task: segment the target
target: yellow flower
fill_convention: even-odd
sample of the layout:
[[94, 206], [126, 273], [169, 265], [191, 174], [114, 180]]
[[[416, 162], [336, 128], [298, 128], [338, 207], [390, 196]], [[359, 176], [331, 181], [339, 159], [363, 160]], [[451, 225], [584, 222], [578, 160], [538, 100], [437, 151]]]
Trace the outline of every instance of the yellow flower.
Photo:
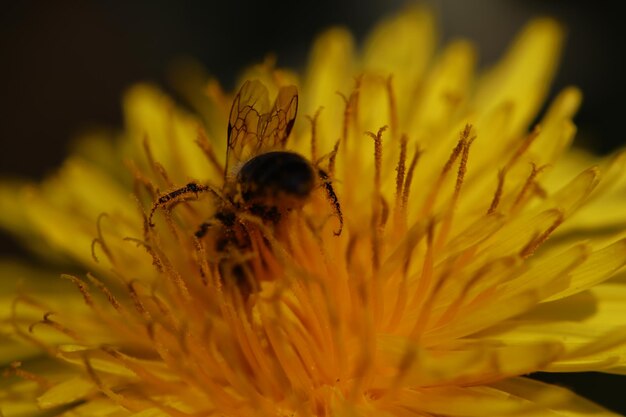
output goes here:
[[[190, 65], [181, 71], [180, 90], [197, 110], [197, 116], [184, 112], [153, 86], [137, 85], [125, 97], [126, 130], [113, 145], [109, 137], [89, 136], [56, 174], [39, 185], [6, 183], [0, 189], [0, 223], [49, 260], [64, 262], [71, 274], [58, 281], [31, 267], [2, 261], [0, 357], [4, 365], [0, 402], [3, 416], [422, 416], [431, 415], [476, 416], [610, 413], [564, 389], [522, 377], [534, 371], [626, 371], [626, 278], [619, 272], [626, 262], [626, 162], [623, 154], [601, 160], [569, 147], [576, 130], [572, 120], [582, 97], [576, 88], [567, 88], [554, 99], [537, 127], [530, 126], [544, 100], [557, 62], [562, 34], [559, 25], [548, 19], [534, 20], [524, 29], [500, 63], [479, 77], [474, 76], [475, 51], [470, 43], [456, 40], [435, 54], [433, 17], [416, 7], [378, 25], [358, 56], [349, 33], [333, 28], [316, 40], [305, 76], [273, 68], [269, 62], [247, 70], [242, 79], [260, 79], [274, 98], [281, 86], [298, 85], [299, 114], [286, 148], [305, 157], [331, 181], [320, 180], [305, 203], [273, 221], [251, 209], [237, 209], [229, 222], [224, 207], [242, 191], [223, 188], [227, 129], [233, 97]], [[190, 183], [211, 192], [170, 194]], [[195, 238], [196, 230], [209, 219], [205, 237]], [[154, 204], [163, 196], [173, 197], [175, 204]], [[328, 185], [336, 192], [338, 204], [329, 197]], [[345, 221], [339, 236], [340, 225], [337, 204]]]

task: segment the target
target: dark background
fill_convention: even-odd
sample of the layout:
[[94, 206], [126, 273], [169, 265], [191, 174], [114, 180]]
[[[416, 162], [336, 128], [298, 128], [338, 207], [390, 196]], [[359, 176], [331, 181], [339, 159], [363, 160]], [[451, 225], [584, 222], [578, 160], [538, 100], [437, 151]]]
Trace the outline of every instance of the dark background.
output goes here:
[[[279, 65], [301, 68], [314, 35], [330, 25], [346, 24], [360, 40], [380, 17], [401, 7], [403, 0], [287, 1], [273, 2], [228, 0], [224, 1], [128, 0], [105, 1], [75, 0], [43, 1], [4, 1], [0, 13], [0, 175], [40, 178], [58, 166], [68, 151], [68, 142], [79, 133], [94, 126], [122, 127], [120, 98], [125, 88], [137, 81], [149, 80], [167, 86], [167, 65], [180, 56], [193, 56], [230, 89], [239, 69], [273, 52], [277, 54]], [[602, 154], [626, 143], [623, 125], [626, 95], [623, 55], [624, 25], [616, 8], [604, 2], [540, 0], [432, 0], [431, 4], [439, 15], [443, 41], [459, 35], [474, 40], [479, 47], [481, 64], [488, 64], [497, 59], [518, 29], [530, 18], [539, 15], [552, 15], [565, 23], [569, 31], [567, 44], [553, 92], [571, 83], [580, 86], [585, 94], [583, 106], [576, 119], [584, 145]], [[616, 411], [626, 414], [626, 399], [621, 395], [626, 385], [626, 377], [590, 374], [538, 375], [541, 379], [566, 386]], [[0, 254], [29, 259], [10, 237], [0, 234]]]

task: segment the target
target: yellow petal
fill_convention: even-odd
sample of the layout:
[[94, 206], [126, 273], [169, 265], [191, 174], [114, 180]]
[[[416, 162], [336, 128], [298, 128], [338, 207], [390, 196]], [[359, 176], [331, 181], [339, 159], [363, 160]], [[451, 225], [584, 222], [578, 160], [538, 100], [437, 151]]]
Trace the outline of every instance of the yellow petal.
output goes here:
[[[442, 129], [449, 128], [449, 124], [461, 104], [469, 98], [469, 84], [472, 77], [475, 60], [475, 52], [472, 45], [464, 41], [456, 41], [446, 47], [432, 69], [429, 72], [415, 104], [409, 107], [405, 123], [401, 125], [401, 131], [408, 133], [414, 138], [421, 142], [426, 140], [433, 139], [434, 135], [441, 133]], [[439, 142], [432, 140], [427, 143], [429, 149], [437, 146]], [[403, 91], [396, 88], [397, 94]]]
[[[537, 291], [533, 289], [515, 294], [507, 294], [504, 292], [498, 296], [490, 297], [489, 301], [484, 303], [477, 307], [471, 303], [462, 307], [457, 315], [457, 319], [447, 322], [428, 330], [424, 337], [426, 343], [431, 343], [448, 341], [474, 333], [489, 327], [505, 319], [519, 314], [528, 310], [539, 302], [540, 297]], [[495, 308], [500, 313], [496, 316], [492, 313]]]
[[399, 337], [381, 336], [378, 340], [378, 349], [377, 356], [383, 369], [398, 369], [397, 373], [386, 376], [382, 370], [372, 382], [374, 388], [395, 386], [399, 380], [403, 386], [427, 387], [432, 386], [476, 385], [490, 382], [503, 378], [532, 372], [542, 369], [549, 363], [562, 354], [563, 348], [559, 342], [544, 342], [495, 346], [477, 339], [454, 342], [447, 347], [443, 345], [427, 350], [417, 346], [414, 342]]
[[562, 178], [572, 170], [572, 165], [598, 165], [600, 173], [600, 184], [593, 192], [588, 202], [575, 213], [559, 232], [570, 239], [590, 238], [608, 236], [613, 236], [621, 231], [626, 230], [626, 212], [622, 209], [626, 203], [626, 152], [621, 152], [613, 156], [600, 161], [581, 151], [577, 151], [571, 158], [575, 161], [557, 164], [554, 171], [550, 173], [548, 187], [554, 186], [555, 178]]
[[531, 417], [549, 415], [555, 414], [561, 416], [575, 417], [592, 416], [616, 416], [616, 414], [609, 411], [569, 391], [564, 388], [525, 378], [512, 378], [491, 384], [492, 387], [509, 393], [519, 398], [525, 399], [531, 402], [540, 402], [544, 399], [548, 398], [563, 398], [564, 400], [559, 404], [551, 406], [549, 410], [541, 410], [522, 415]]
[[548, 301], [566, 297], [591, 287], [609, 278], [618, 270], [626, 264], [626, 239], [614, 243], [611, 245], [592, 253], [582, 266], [573, 271], [570, 276], [570, 282], [568, 288], [553, 295], [544, 301]]
[[571, 120], [580, 106], [582, 98], [582, 94], [577, 88], [569, 87], [560, 92], [559, 94], [550, 105], [547, 112], [540, 122], [541, 132], [538, 139], [532, 144], [529, 151], [537, 164], [552, 164], [561, 156], [571, 143], [576, 132], [576, 128]]
[[118, 405], [107, 399], [101, 399], [93, 399], [85, 403], [72, 408], [61, 415], [61, 417], [112, 417], [127, 416], [129, 411], [120, 405]]
[[69, 159], [56, 176], [51, 178], [39, 189], [31, 187], [22, 190], [18, 195], [24, 212], [31, 223], [33, 237], [57, 249], [57, 253], [63, 253], [86, 265], [95, 265], [91, 252], [91, 243], [97, 235], [96, 219], [104, 212], [116, 220], [110, 223], [115, 225], [120, 237], [140, 235], [140, 217], [137, 208], [133, 209], [132, 198], [110, 177], [93, 166], [80, 159]]
[[476, 417], [486, 417], [512, 415], [531, 415], [545, 413], [550, 409], [569, 400], [574, 395], [564, 390], [553, 390], [547, 391], [542, 395], [537, 395], [532, 402], [525, 398], [513, 395], [506, 391], [486, 386], [484, 387], [454, 387], [426, 388], [411, 390], [406, 389], [399, 392], [396, 397], [391, 401], [394, 406], [405, 408], [417, 413], [424, 412], [438, 415]]
[[128, 417], [168, 417], [171, 415], [157, 408], [150, 408], [141, 411], [137, 413], [130, 414]]
[[477, 337], [488, 340], [495, 340], [509, 344], [523, 344], [535, 341], [553, 341], [562, 343], [565, 349], [562, 355], [544, 370], [558, 372], [567, 372], [597, 370], [622, 373], [626, 366], [626, 350], [623, 345], [626, 338], [626, 306], [623, 301], [626, 297], [626, 284], [612, 279], [583, 292], [553, 301], [543, 303], [521, 316], [507, 320], [490, 329], [480, 333]]
[[209, 76], [201, 64], [190, 58], [182, 58], [175, 61], [171, 66], [169, 73], [172, 84], [178, 93], [184, 98], [187, 103], [191, 104], [203, 122], [203, 127], [206, 131], [210, 143], [215, 149], [215, 153], [218, 158], [223, 158], [226, 151], [226, 137], [228, 116], [231, 105], [230, 98], [226, 96], [218, 82]]
[[74, 402], [83, 398], [95, 391], [95, 388], [92, 381], [86, 379], [81, 377], [76, 377], [64, 381], [56, 385], [49, 389], [43, 394], [37, 398], [37, 405], [43, 409], [47, 409]]
[[510, 133], [521, 133], [526, 127], [535, 115], [544, 99], [557, 64], [563, 35], [560, 26], [554, 21], [550, 19], [539, 19], [528, 24], [517, 38], [505, 57], [499, 64], [486, 74], [477, 89], [473, 103], [474, 107], [484, 114], [504, 103], [510, 103], [513, 107]]
[[379, 23], [365, 43], [364, 58], [363, 65], [366, 71], [380, 75], [384, 79], [393, 74], [393, 83], [395, 90], [402, 94], [396, 94], [397, 104], [401, 112], [406, 110], [417, 92], [416, 88], [421, 80], [432, 55], [435, 44], [434, 16], [425, 9], [417, 7], [412, 7], [399, 14]]
[[173, 183], [184, 184], [191, 179], [205, 179], [211, 171], [211, 167], [196, 141], [201, 123], [193, 117], [179, 110], [169, 98], [155, 88], [147, 85], [137, 85], [128, 92], [124, 100], [124, 111], [126, 120], [128, 140], [134, 143], [135, 155], [134, 162], [148, 165], [147, 156], [144, 150], [144, 140], [149, 145], [153, 159], [164, 167]]
[[20, 198], [21, 191], [26, 184], [22, 182], [3, 180], [0, 184], [0, 226], [5, 230], [9, 231], [13, 234], [21, 236], [25, 240], [32, 237], [35, 232], [28, 218], [25, 214], [23, 207], [23, 203]]
[[[345, 86], [352, 86], [351, 78], [354, 74], [354, 42], [351, 35], [347, 30], [336, 28], [327, 31], [317, 38], [313, 46], [309, 60], [309, 65], [301, 99], [303, 103], [300, 113], [312, 117], [319, 109], [323, 108], [317, 122], [318, 133], [317, 138], [322, 155], [331, 151], [335, 141], [342, 136], [344, 102], [337, 93], [341, 93], [347, 96], [351, 93]], [[302, 142], [308, 144], [309, 140], [303, 139]], [[307, 122], [301, 119], [302, 126]], [[306, 133], [310, 130], [305, 128]]]

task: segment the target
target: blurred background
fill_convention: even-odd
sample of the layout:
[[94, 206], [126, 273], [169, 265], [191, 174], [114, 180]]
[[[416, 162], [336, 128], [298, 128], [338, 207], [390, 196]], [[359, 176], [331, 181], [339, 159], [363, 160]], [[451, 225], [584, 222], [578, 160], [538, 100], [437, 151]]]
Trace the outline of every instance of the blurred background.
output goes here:
[[[230, 89], [241, 67], [260, 60], [268, 53], [275, 53], [281, 66], [301, 68], [306, 61], [308, 48], [315, 34], [332, 25], [346, 25], [360, 41], [379, 18], [400, 8], [406, 0], [358, 0], [276, 1], [270, 5], [261, 1], [91, 0], [21, 1], [4, 1], [0, 13], [0, 77], [2, 88], [0, 95], [0, 176], [17, 176], [39, 179], [59, 165], [68, 151], [70, 141], [82, 132], [94, 127], [120, 128], [122, 124], [120, 99], [125, 89], [134, 82], [148, 80], [167, 87], [167, 66], [180, 56], [193, 56]], [[492, 63], [501, 55], [514, 35], [529, 18], [540, 15], [555, 16], [568, 27], [568, 41], [552, 93], [571, 83], [582, 88], [585, 99], [576, 120], [585, 145], [596, 152], [605, 153], [626, 143], [621, 123], [625, 112], [624, 24], [616, 7], [607, 2], [536, 0], [433, 0], [428, 2], [439, 15], [442, 44], [448, 39], [461, 36], [473, 40], [479, 47], [481, 65]], [[539, 379], [564, 385], [616, 411], [626, 414], [626, 400], [622, 393], [626, 377], [590, 374], [536, 375]], [[9, 236], [0, 233], [0, 255], [28, 259], [28, 254], [24, 253]]]

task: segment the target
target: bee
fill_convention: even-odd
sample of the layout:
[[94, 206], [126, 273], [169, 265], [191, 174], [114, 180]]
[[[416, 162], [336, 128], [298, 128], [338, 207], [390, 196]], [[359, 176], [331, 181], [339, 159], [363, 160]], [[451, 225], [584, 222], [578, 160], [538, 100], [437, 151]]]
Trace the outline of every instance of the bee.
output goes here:
[[214, 250], [219, 256], [218, 268], [223, 281], [232, 280], [245, 296], [256, 290], [257, 284], [249, 272], [249, 266], [239, 255], [252, 252], [251, 229], [255, 226], [244, 220], [244, 215], [253, 216], [268, 226], [277, 226], [289, 212], [302, 207], [317, 188], [323, 188], [335, 214], [339, 221], [339, 228], [333, 233], [338, 236], [342, 233], [343, 218], [339, 201], [327, 172], [298, 153], [286, 150], [287, 140], [294, 126], [298, 107], [298, 89], [293, 85], [280, 88], [274, 104], [270, 108], [267, 88], [258, 80], [245, 82], [234, 98], [228, 121], [226, 157], [222, 190], [218, 191], [207, 185], [192, 183], [159, 197], [153, 206], [148, 223], [153, 227], [152, 216], [159, 207], [169, 206], [205, 191], [213, 193], [219, 200], [218, 208], [212, 218], [200, 224], [194, 235], [200, 240], [211, 231], [214, 235]]

